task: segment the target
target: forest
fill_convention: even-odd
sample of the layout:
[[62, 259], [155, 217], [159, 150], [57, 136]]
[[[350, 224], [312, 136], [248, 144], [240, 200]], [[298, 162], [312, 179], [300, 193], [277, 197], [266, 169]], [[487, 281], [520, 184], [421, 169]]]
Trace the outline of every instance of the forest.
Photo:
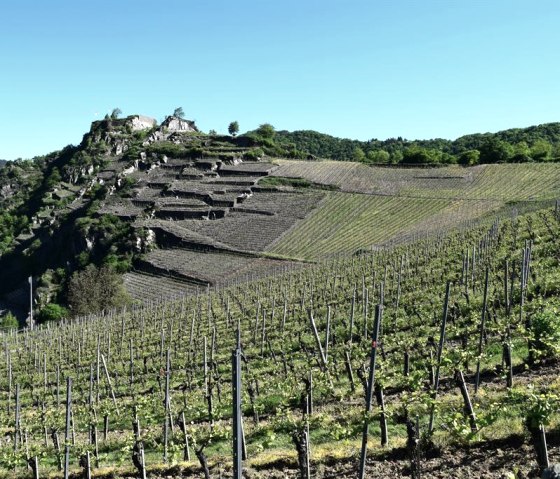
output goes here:
[[309, 130], [295, 131], [278, 131], [275, 138], [277, 143], [292, 146], [293, 156], [305, 157], [306, 155], [343, 161], [357, 161], [369, 164], [456, 164], [469, 165], [499, 163], [514, 163], [556, 161], [560, 158], [560, 123], [549, 123], [525, 128], [515, 128], [493, 133], [479, 133], [471, 134], [452, 140], [438, 138], [426, 140], [408, 140], [400, 137], [383, 140], [374, 139], [363, 141], [339, 138]]

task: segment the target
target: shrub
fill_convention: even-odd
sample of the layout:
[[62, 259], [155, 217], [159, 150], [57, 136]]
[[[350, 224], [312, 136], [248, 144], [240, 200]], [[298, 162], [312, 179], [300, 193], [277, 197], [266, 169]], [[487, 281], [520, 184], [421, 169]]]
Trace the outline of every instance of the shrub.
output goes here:
[[103, 311], [124, 306], [129, 302], [129, 298], [124, 288], [121, 276], [112, 268], [108, 266], [103, 266], [99, 268], [91, 264], [82, 271], [76, 272], [70, 280], [68, 292], [68, 301], [72, 313], [76, 315], [84, 315]]
[[187, 151], [183, 146], [167, 141], [163, 141], [154, 143], [148, 146], [147, 151], [149, 153], [155, 153], [159, 155], [165, 155], [172, 158], [182, 158], [187, 156]]
[[55, 303], [50, 303], [40, 310], [37, 318], [40, 323], [43, 323], [49, 321], [58, 321], [65, 318], [69, 316], [69, 311], [65, 308]]
[[19, 323], [17, 319], [11, 312], [7, 312], [5, 315], [0, 318], [0, 328], [4, 330], [7, 330], [16, 329], [19, 327]]
[[263, 157], [264, 155], [264, 151], [260, 148], [256, 148], [245, 152], [243, 156], [245, 160], [250, 161], [256, 161]]

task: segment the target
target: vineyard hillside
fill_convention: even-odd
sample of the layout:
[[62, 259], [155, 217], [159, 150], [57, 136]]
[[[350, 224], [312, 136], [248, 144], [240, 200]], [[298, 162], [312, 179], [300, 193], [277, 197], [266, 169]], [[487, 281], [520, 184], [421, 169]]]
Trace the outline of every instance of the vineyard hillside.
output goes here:
[[[133, 302], [97, 304], [95, 310], [36, 323], [2, 315], [0, 375], [0, 477], [145, 477], [264, 478], [466, 477], [515, 478], [539, 477], [550, 464], [560, 461], [560, 273], [560, 164], [482, 164], [470, 167], [411, 168], [371, 166], [351, 162], [287, 160], [269, 136], [204, 134], [193, 122], [170, 116], [161, 126], [146, 116], [96, 121], [80, 144], [31, 161], [12, 161], [0, 170], [2, 221], [0, 272], [3, 310], [33, 304], [39, 320], [64, 310], [65, 289], [82, 283], [80, 299], [89, 300], [99, 289], [122, 279]], [[81, 278], [103, 273], [103, 281], [78, 283]]]
[[[560, 209], [558, 205], [524, 213], [517, 210], [419, 240], [353, 255], [339, 255], [304, 267], [276, 268], [275, 275], [242, 281], [165, 301], [154, 298], [146, 304], [3, 335], [0, 368], [0, 470], [3, 477], [206, 477], [287, 477], [348, 478], [441, 477], [539, 477], [548, 464], [560, 461], [560, 362], [558, 312], [560, 308]], [[227, 264], [236, 267], [240, 252], [222, 242], [223, 255]], [[401, 199], [352, 194], [345, 197], [393, 202]], [[150, 260], [155, 265], [165, 261], [169, 250], [162, 250]], [[174, 265], [178, 274], [192, 275], [185, 261]], [[215, 274], [211, 262], [199, 265], [206, 276]], [[329, 192], [324, 201], [327, 205], [345, 193]], [[444, 209], [446, 205], [431, 201], [426, 210]], [[181, 249], [180, 255], [195, 254]]]
[[185, 293], [191, 294], [306, 266], [327, 256], [354, 253], [414, 239], [468, 225], [489, 216], [510, 211], [514, 205], [523, 212], [560, 196], [560, 165], [555, 163], [493, 164], [466, 167], [413, 168], [369, 166], [354, 162], [281, 159], [291, 152], [254, 132], [236, 137], [202, 133], [192, 121], [170, 117], [160, 125], [148, 117], [134, 115], [123, 119], [111, 118], [93, 123], [81, 144], [29, 161], [10, 162], [0, 173], [0, 205], [4, 208], [0, 242], [0, 308], [19, 312], [22, 323], [28, 311], [29, 276], [36, 286], [33, 301], [39, 311], [51, 302], [66, 305], [71, 276], [91, 264], [108, 265], [121, 274], [132, 301], [144, 302]]

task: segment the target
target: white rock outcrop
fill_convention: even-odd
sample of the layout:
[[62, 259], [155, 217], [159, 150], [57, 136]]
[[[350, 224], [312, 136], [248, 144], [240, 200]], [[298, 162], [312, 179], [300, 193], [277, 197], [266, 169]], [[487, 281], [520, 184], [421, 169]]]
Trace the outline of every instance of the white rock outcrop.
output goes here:
[[139, 131], [143, 130], [150, 129], [156, 125], [157, 121], [153, 118], [147, 116], [141, 115], [134, 115], [130, 120], [130, 124], [133, 131]]
[[195, 122], [190, 120], [186, 120], [172, 116], [168, 116], [164, 121], [161, 126], [166, 128], [168, 132], [197, 132], [198, 128], [196, 127]]

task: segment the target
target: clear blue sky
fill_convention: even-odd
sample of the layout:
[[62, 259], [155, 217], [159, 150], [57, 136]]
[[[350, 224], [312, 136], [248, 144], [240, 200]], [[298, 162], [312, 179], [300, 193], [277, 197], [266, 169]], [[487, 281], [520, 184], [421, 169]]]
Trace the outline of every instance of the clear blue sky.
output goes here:
[[139, 113], [162, 119], [180, 105], [204, 132], [212, 128], [224, 133], [230, 120], [238, 120], [242, 132], [268, 121], [278, 129], [312, 129], [337, 136], [364, 139], [402, 136], [410, 139], [440, 137], [452, 139], [467, 133], [505, 129], [560, 120], [560, 0], [280, 0], [164, 0], [4, 0], [0, 6], [0, 158], [29, 157], [78, 143], [92, 121], [119, 106], [125, 115]]

